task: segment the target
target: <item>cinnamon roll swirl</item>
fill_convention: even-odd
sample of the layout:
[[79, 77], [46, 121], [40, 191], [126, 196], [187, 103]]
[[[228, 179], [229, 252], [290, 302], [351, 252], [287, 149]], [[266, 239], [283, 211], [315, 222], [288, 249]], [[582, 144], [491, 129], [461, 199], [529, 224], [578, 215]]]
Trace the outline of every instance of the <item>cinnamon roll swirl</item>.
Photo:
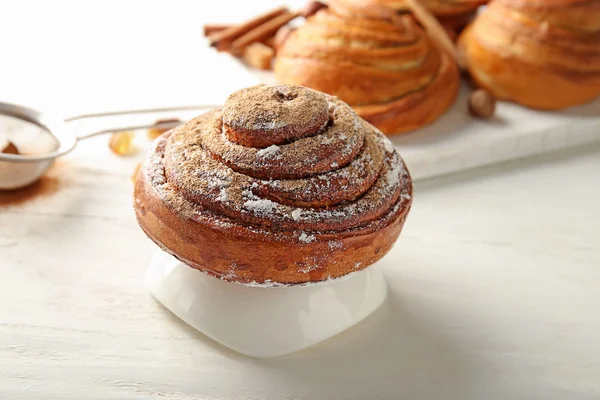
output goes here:
[[328, 8], [318, 12], [290, 35], [279, 50], [275, 64], [275, 75], [279, 82], [306, 86], [336, 96], [353, 107], [359, 115], [387, 134], [399, 133], [415, 129], [432, 122], [447, 110], [455, 100], [459, 84], [458, 70], [454, 62], [436, 46], [410, 16], [386, 18], [393, 14], [386, 9], [357, 6], [346, 1], [333, 1]]
[[526, 106], [539, 109], [561, 109], [589, 102], [600, 95], [600, 0], [494, 0], [463, 33], [459, 39], [459, 44], [463, 50], [469, 71], [476, 82], [499, 98], [515, 101]]
[[388, 139], [379, 131], [356, 115], [350, 107], [333, 97], [300, 86], [260, 85], [238, 91], [230, 96], [222, 110], [214, 110], [164, 134], [156, 140], [136, 181], [134, 206], [139, 224], [148, 236], [162, 248], [190, 266], [221, 279], [246, 284], [300, 284], [336, 278], [367, 267], [385, 255], [398, 237], [411, 204], [412, 185], [410, 176], [402, 160]]

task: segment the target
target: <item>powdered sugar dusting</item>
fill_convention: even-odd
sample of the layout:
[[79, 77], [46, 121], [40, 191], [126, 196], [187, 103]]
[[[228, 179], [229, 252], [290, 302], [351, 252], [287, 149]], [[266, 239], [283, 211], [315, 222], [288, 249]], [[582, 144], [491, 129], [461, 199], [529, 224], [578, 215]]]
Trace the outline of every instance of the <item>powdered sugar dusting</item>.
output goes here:
[[318, 264], [307, 264], [302, 267], [298, 268], [298, 271], [302, 273], [308, 273], [317, 270], [321, 268]]
[[402, 171], [402, 164], [400, 163], [394, 163], [392, 167], [388, 170], [385, 176], [386, 184], [387, 182], [388, 187], [395, 187], [399, 184], [401, 169]]
[[[288, 285], [277, 282], [275, 282], [271, 280], [266, 280], [262, 283], [254, 281], [242, 283], [233, 281], [235, 282], [232, 283], [240, 284], [244, 286], [250, 287], [265, 288], [278, 288], [291, 286], [293, 285]], [[220, 279], [224, 280], [223, 278]]]
[[279, 146], [275, 145], [270, 146], [260, 150], [256, 153], [258, 157], [268, 158], [271, 157], [276, 157], [281, 156], [280, 151], [281, 150]]
[[307, 243], [307, 244], [315, 241], [316, 239], [315, 235], [311, 234], [307, 234], [306, 232], [301, 232], [298, 239], [299, 239], [299, 241], [303, 243]]
[[344, 247], [344, 245], [342, 241], [336, 240], [330, 240], [328, 243], [329, 248], [333, 251], [334, 250], [340, 249]]
[[221, 277], [221, 279], [228, 280], [233, 280], [238, 277], [237, 276], [235, 269], [237, 268], [237, 266], [235, 262], [232, 262], [231, 266], [230, 267], [225, 275]]
[[319, 281], [312, 281], [304, 283], [298, 284], [288, 284], [277, 282], [270, 280], [266, 280], [263, 282], [249, 281], [251, 282], [243, 282], [231, 281], [231, 283], [240, 284], [244, 286], [262, 288], [275, 288], [298, 287], [315, 287], [335, 283], [344, 281], [354, 276], [363, 270], [356, 270], [344, 275], [333, 279], [330, 275], [327, 279]]
[[300, 219], [303, 212], [304, 211], [300, 208], [296, 208], [291, 214], [293, 220], [297, 221]]
[[382, 144], [383, 144], [386, 151], [386, 152], [391, 153], [395, 151], [395, 147], [389, 138], [386, 137], [382, 135], [381, 140]]
[[333, 139], [325, 136], [322, 136], [321, 140], [321, 144], [328, 145], [332, 143], [333, 141]]
[[259, 122], [255, 122], [252, 127], [258, 130], [270, 130], [279, 129], [284, 127], [287, 125], [282, 121], [277, 121], [273, 120], [271, 121]]
[[217, 189], [226, 188], [231, 185], [232, 178], [231, 174], [224, 174], [219, 171], [211, 171], [212, 173], [207, 176], [207, 184], [210, 189]]
[[225, 188], [221, 188], [219, 195], [219, 196], [216, 197], [215, 200], [221, 202], [225, 202], [228, 200], [228, 196]]
[[260, 199], [258, 200], [248, 200], [244, 202], [243, 207], [245, 209], [251, 211], [256, 215], [261, 216], [267, 216], [271, 215], [276, 208], [278, 204], [268, 199]]

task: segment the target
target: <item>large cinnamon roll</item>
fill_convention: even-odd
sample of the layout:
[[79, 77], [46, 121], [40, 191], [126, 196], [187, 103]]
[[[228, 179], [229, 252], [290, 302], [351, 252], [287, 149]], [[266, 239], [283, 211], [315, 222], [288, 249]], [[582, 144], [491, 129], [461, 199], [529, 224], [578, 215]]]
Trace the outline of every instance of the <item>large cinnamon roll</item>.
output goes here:
[[222, 110], [214, 110], [164, 134], [156, 140], [136, 181], [134, 205], [139, 224], [149, 237], [162, 248], [190, 266], [221, 279], [248, 284], [299, 284], [337, 278], [365, 268], [385, 255], [398, 237], [411, 204], [412, 182], [403, 161], [385, 136], [354, 113], [350, 107], [335, 98], [304, 87], [279, 85], [261, 85], [237, 91], [229, 97]]
[[461, 35], [459, 43], [463, 50], [470, 73], [476, 82], [490, 91], [497, 97], [514, 101], [533, 108], [544, 109], [560, 109], [588, 102], [600, 95], [600, 0], [494, 0]]
[[288, 37], [278, 52], [275, 64], [275, 75], [279, 82], [307, 86], [336, 96], [353, 107], [359, 115], [387, 134], [399, 133], [415, 129], [432, 122], [447, 110], [456, 98], [459, 84], [458, 69], [450, 57], [441, 51], [409, 16], [388, 18], [392, 13], [381, 12], [381, 8], [368, 8], [345, 1], [332, 1], [328, 9], [321, 10], [307, 21]]

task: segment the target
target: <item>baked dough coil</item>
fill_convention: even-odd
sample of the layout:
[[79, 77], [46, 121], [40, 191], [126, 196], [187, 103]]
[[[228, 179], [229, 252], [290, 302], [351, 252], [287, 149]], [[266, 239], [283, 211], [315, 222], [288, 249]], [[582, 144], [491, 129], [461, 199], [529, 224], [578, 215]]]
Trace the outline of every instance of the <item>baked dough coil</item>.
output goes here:
[[551, 110], [562, 109], [589, 102], [600, 95], [600, 0], [494, 0], [460, 36], [459, 43], [465, 56], [469, 71], [476, 83], [492, 92], [496, 97], [513, 101], [532, 108]]
[[433, 122], [452, 105], [458, 93], [459, 73], [455, 63], [439, 49], [410, 16], [387, 18], [381, 8], [366, 8], [343, 1], [333, 1], [328, 8], [318, 12], [290, 35], [279, 50], [275, 62], [275, 75], [279, 82], [306, 86], [336, 96], [353, 107], [359, 115], [387, 134], [394, 134], [413, 130]]
[[146, 234], [162, 248], [189, 265], [221, 279], [247, 284], [278, 285], [300, 284], [337, 278], [366, 267], [382, 257], [397, 239], [411, 204], [412, 182], [405, 165], [393, 146], [383, 134], [355, 114], [349, 106], [335, 98], [304, 87], [279, 85], [260, 85], [238, 91], [230, 96], [222, 110], [214, 110], [164, 134], [156, 140], [136, 181], [135, 208], [138, 221]]

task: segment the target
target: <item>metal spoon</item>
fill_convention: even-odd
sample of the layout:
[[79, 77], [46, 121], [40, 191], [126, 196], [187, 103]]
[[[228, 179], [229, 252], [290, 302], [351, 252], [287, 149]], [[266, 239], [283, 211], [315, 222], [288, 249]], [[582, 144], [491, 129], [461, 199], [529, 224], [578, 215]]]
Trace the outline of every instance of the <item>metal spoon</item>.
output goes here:
[[0, 102], [0, 114], [33, 124], [43, 129], [55, 139], [56, 145], [52, 151], [36, 154], [12, 154], [0, 153], [0, 190], [9, 190], [24, 187], [38, 180], [50, 167], [55, 159], [68, 153], [74, 149], [78, 141], [101, 134], [129, 130], [152, 128], [170, 128], [176, 126], [177, 122], [155, 122], [162, 119], [174, 119], [183, 113], [192, 114], [186, 117], [191, 117], [200, 110], [219, 107], [217, 106], [188, 106], [164, 108], [133, 110], [115, 112], [81, 115], [64, 120], [57, 116], [27, 107], [9, 103]]

